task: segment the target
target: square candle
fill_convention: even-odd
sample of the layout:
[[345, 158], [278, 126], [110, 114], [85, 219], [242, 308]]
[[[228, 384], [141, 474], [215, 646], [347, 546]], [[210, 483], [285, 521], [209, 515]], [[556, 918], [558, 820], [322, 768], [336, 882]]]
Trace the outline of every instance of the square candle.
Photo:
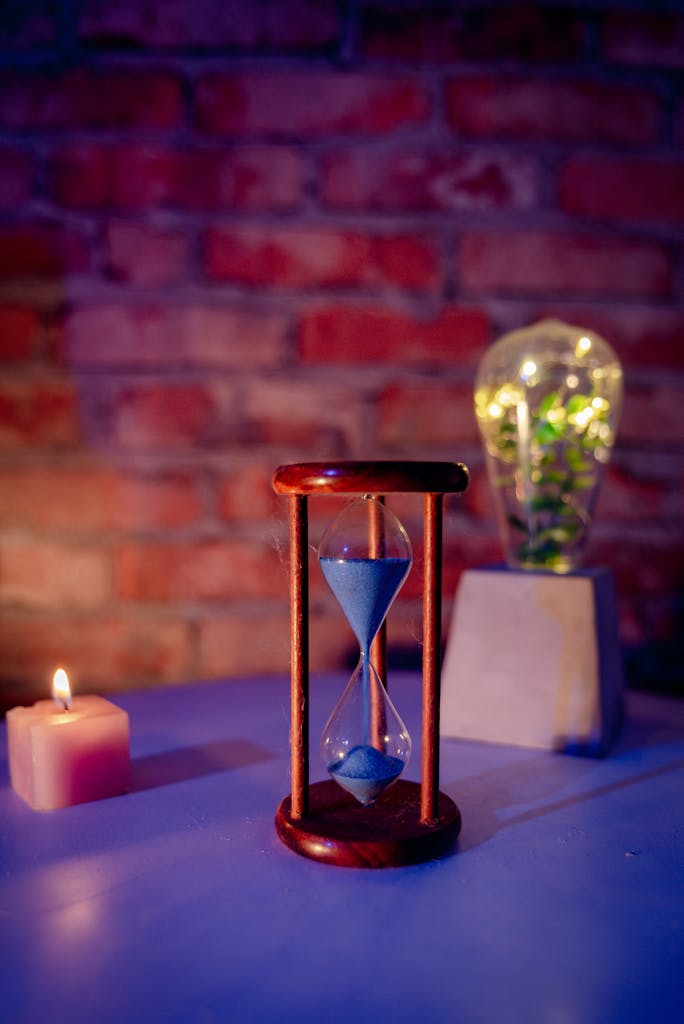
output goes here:
[[74, 697], [68, 710], [59, 708], [53, 700], [42, 700], [30, 707], [15, 707], [6, 713], [10, 777], [12, 788], [35, 810], [49, 810], [121, 794], [130, 789], [129, 721], [127, 713], [102, 697], [91, 695]]

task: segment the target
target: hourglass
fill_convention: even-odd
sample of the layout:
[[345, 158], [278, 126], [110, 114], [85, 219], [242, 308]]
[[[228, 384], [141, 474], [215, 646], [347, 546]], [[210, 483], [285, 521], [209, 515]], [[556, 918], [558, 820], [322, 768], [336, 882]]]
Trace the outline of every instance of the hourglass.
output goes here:
[[[460, 829], [460, 813], [455, 803], [439, 789], [439, 663], [441, 619], [442, 496], [467, 489], [468, 469], [454, 462], [357, 462], [303, 463], [279, 467], [273, 478], [274, 490], [290, 498], [291, 707], [291, 794], [282, 801], [276, 814], [276, 829], [282, 841], [298, 853], [328, 863], [348, 866], [379, 867], [415, 863], [450, 852]], [[308, 496], [330, 494], [356, 497], [326, 530], [319, 549], [319, 565], [360, 644], [360, 661], [322, 734], [321, 750], [330, 779], [309, 785], [308, 544]], [[411, 739], [387, 692], [384, 623], [388, 611], [411, 567], [411, 546], [405, 530], [384, 504], [384, 495], [396, 492], [424, 494], [423, 674], [421, 783], [400, 778], [411, 752]]]
[[395, 709], [371, 659], [372, 643], [382, 626], [391, 605], [410, 570], [412, 559], [410, 540], [399, 520], [374, 497], [367, 495], [349, 505], [328, 528], [319, 547], [319, 563], [324, 576], [354, 632], [360, 647], [360, 661], [341, 699], [326, 724], [321, 741], [322, 755], [330, 776], [364, 806], [372, 806], [383, 791], [399, 777], [408, 761], [411, 747], [409, 734]]

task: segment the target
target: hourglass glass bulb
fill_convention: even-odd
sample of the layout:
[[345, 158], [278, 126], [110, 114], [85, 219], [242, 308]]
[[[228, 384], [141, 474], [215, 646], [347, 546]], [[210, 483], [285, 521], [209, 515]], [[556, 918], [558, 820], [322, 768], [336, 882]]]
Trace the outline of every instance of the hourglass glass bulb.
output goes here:
[[381, 626], [394, 599], [409, 572], [412, 560], [412, 549], [407, 533], [397, 517], [375, 498], [365, 497], [351, 502], [330, 525], [324, 534], [319, 549], [319, 560], [323, 573], [357, 638], [362, 652], [369, 646]]
[[365, 806], [371, 806], [382, 792], [399, 777], [409, 760], [411, 749], [410, 735], [391, 701], [372, 664], [364, 659], [363, 654], [341, 698], [325, 726], [321, 740], [321, 754], [327, 769], [333, 779]]
[[410, 756], [411, 738], [370, 661], [371, 644], [410, 569], [412, 557], [410, 541], [400, 521], [376, 499], [367, 497], [351, 503], [330, 526], [324, 535], [319, 551], [321, 569], [357, 638], [361, 654], [359, 664], [324, 730], [321, 745], [323, 758], [332, 777], [361, 803], [368, 806], [400, 775]]

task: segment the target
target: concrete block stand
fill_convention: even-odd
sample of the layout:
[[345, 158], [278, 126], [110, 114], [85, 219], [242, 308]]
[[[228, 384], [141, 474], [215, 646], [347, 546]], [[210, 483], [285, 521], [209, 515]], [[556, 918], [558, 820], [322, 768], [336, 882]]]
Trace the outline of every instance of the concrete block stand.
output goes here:
[[607, 569], [587, 569], [564, 575], [497, 568], [470, 569], [462, 574], [457, 593], [442, 672], [441, 733], [446, 736], [585, 754], [604, 755], [619, 727], [623, 710], [623, 677], [617, 625], [616, 599], [612, 575]]

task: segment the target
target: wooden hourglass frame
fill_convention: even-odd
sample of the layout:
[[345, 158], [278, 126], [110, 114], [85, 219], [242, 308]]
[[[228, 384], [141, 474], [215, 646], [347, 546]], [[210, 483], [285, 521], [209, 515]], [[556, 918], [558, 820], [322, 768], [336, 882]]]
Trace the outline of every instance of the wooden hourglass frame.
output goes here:
[[[302, 855], [331, 864], [360, 867], [396, 866], [429, 860], [451, 852], [462, 823], [459, 809], [449, 797], [439, 791], [439, 722], [442, 566], [442, 515], [444, 494], [464, 492], [468, 483], [468, 471], [462, 464], [442, 462], [340, 461], [291, 464], [277, 469], [272, 480], [275, 492], [289, 497], [290, 549], [291, 663], [291, 794], [281, 802], [276, 815], [276, 828], [281, 841]], [[423, 493], [424, 502], [422, 757], [420, 783], [399, 779], [370, 807], [362, 807], [332, 779], [309, 785], [309, 711], [308, 496], [321, 495], [372, 496], [382, 500], [389, 493]], [[382, 681], [386, 685], [385, 632], [384, 623], [374, 642], [372, 659]], [[369, 513], [369, 537], [379, 550], [383, 542]]]

